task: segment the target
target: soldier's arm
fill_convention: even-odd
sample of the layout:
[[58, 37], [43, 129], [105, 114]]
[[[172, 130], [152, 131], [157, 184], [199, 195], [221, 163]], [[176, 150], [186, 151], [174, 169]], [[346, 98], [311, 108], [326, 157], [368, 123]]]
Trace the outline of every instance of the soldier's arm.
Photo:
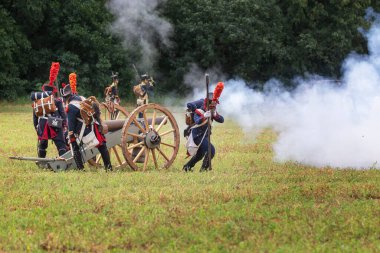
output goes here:
[[206, 120], [206, 118], [204, 116], [204, 111], [200, 109], [196, 109], [194, 112], [194, 121], [196, 124], [200, 124]]
[[67, 117], [66, 113], [64, 109], [63, 103], [64, 102], [60, 99], [59, 98], [56, 104], [58, 109], [58, 113], [59, 115], [63, 120], [63, 125], [64, 127], [67, 126]]
[[76, 139], [74, 135], [75, 130], [77, 125], [77, 121], [76, 119], [77, 115], [77, 111], [79, 111], [80, 110], [73, 105], [69, 104], [68, 109], [67, 115], [68, 127], [68, 132], [70, 140], [70, 142], [75, 142]]
[[219, 123], [223, 123], [224, 121], [224, 117], [219, 114], [215, 111], [215, 114], [213, 116], [213, 120], [214, 120]]
[[33, 110], [33, 122], [35, 130], [37, 130], [38, 120], [38, 118], [35, 114]]

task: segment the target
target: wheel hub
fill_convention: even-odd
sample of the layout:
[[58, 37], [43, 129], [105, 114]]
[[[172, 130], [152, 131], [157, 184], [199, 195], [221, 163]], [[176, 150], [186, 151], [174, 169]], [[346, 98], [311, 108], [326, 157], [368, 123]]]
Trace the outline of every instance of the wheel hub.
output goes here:
[[152, 130], [148, 132], [145, 137], [145, 144], [149, 149], [153, 149], [159, 146], [161, 142], [161, 138], [157, 132], [153, 130]]

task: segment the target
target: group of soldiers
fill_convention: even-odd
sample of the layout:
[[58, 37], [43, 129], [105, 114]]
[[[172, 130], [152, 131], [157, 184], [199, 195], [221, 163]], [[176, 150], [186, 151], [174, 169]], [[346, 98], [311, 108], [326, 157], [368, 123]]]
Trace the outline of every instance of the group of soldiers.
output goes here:
[[[33, 117], [34, 126], [38, 136], [38, 157], [45, 158], [49, 138], [53, 141], [57, 149], [60, 156], [71, 150], [78, 169], [84, 169], [84, 164], [80, 150], [84, 138], [90, 138], [93, 145], [98, 148], [102, 158], [105, 170], [108, 171], [112, 170], [112, 166], [110, 156], [106, 144], [106, 139], [102, 131], [99, 106], [97, 109], [97, 103], [92, 103], [94, 113], [92, 114], [90, 123], [86, 122], [81, 111], [81, 102], [87, 99], [78, 94], [76, 90], [76, 74], [72, 73], [69, 77], [70, 84], [65, 85], [59, 90], [60, 96], [58, 96], [58, 88], [51, 83], [45, 83], [42, 87], [42, 91], [53, 97], [56, 110], [37, 115], [34, 110]], [[215, 153], [215, 148], [205, 136], [207, 132], [212, 130], [210, 124], [205, 124], [205, 122], [212, 121], [223, 123], [224, 119], [216, 110], [217, 100], [212, 99], [212, 92], [210, 97], [188, 103], [187, 107], [193, 111], [193, 118], [194, 124], [188, 128], [193, 142], [197, 146], [197, 150], [190, 160], [184, 165], [183, 170], [187, 172], [192, 171], [195, 164], [203, 158], [201, 171], [207, 171], [210, 167], [209, 157], [214, 157]], [[140, 106], [149, 102], [149, 92], [154, 88], [154, 82], [152, 78], [146, 74], [141, 76], [141, 81], [138, 85], [134, 86], [133, 91], [137, 98], [136, 105]], [[111, 73], [112, 82], [105, 90], [105, 100], [112, 103], [119, 104], [120, 100], [118, 92], [118, 84], [119, 82], [118, 73]], [[63, 122], [58, 126], [49, 124], [52, 118]], [[211, 150], [211, 156], [207, 153]]]

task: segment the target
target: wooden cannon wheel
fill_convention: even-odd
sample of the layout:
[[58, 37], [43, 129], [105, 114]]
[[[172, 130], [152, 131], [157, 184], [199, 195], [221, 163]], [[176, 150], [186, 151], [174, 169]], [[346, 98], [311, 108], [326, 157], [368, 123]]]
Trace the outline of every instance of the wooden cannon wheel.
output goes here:
[[[101, 105], [101, 114], [102, 120], [125, 120], [128, 118], [129, 114], [126, 109], [121, 106], [117, 104], [111, 103], [113, 104], [103, 102]], [[108, 149], [113, 167], [113, 168], [118, 169], [124, 167], [128, 164], [125, 159], [123, 155], [121, 143], [115, 146]], [[102, 162], [101, 155], [99, 154], [93, 159], [88, 160], [88, 163], [92, 166], [98, 167], [102, 166]]]
[[121, 144], [124, 157], [131, 168], [137, 171], [144, 171], [149, 168], [157, 168], [155, 169], [169, 168], [176, 158], [179, 148], [180, 138], [179, 129], [176, 121], [173, 115], [165, 108], [157, 104], [147, 104], [136, 108], [129, 116], [123, 127]]

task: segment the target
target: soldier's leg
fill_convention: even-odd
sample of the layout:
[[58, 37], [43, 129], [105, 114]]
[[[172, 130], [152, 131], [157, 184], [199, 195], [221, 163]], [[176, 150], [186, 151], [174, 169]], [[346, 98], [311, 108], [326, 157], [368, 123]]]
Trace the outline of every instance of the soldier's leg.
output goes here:
[[[210, 169], [210, 164], [208, 154], [208, 143], [207, 146], [207, 152], [206, 150], [205, 154], [202, 164], [201, 171], [206, 171]], [[211, 143], [211, 158], [212, 160], [215, 155], [215, 148]]]
[[105, 143], [104, 144], [98, 147], [98, 149], [101, 155], [106, 171], [111, 170], [112, 170], [112, 166], [111, 164], [109, 152]]
[[46, 156], [46, 152], [47, 154], [46, 150], [48, 146], [48, 140], [40, 140], [38, 146], [38, 157], [41, 158], [45, 158]]
[[55, 140], [53, 139], [54, 142], [58, 151], [59, 156], [60, 156], [64, 155], [67, 151], [66, 149], [66, 145], [64, 141], [62, 140]]
[[[192, 169], [198, 161], [200, 161], [204, 156], [207, 151], [207, 142], [206, 138], [204, 138], [198, 149], [197, 153], [189, 160], [189, 162], [184, 165], [183, 170], [186, 171], [192, 171]], [[206, 145], [205, 143], [206, 140]]]
[[62, 129], [56, 133], [58, 134], [53, 140], [53, 141], [58, 151], [59, 156], [61, 156], [65, 154], [67, 150], [66, 144], [65, 141], [64, 133], [63, 133]]

